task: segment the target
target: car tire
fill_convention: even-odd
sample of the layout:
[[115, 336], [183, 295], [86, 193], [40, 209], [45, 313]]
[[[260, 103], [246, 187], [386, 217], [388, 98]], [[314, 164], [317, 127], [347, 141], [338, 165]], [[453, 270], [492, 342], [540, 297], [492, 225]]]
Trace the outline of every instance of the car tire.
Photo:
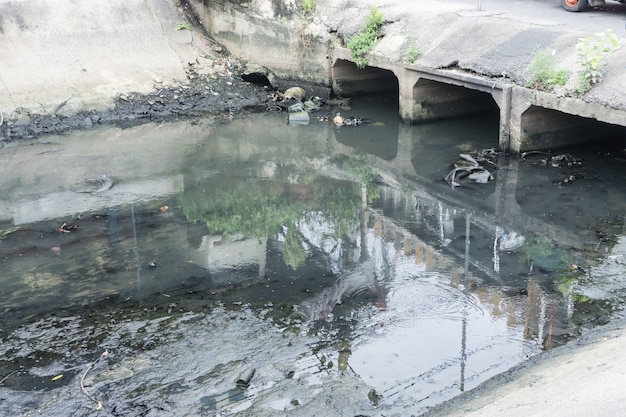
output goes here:
[[579, 12], [584, 10], [588, 5], [588, 0], [561, 0], [562, 5], [565, 10], [572, 12]]

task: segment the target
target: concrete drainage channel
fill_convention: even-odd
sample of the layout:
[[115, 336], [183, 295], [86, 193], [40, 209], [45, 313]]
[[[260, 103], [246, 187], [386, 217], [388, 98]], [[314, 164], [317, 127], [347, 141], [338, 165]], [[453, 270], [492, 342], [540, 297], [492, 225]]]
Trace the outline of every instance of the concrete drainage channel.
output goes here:
[[[464, 11], [433, 1], [425, 1], [417, 14], [409, 14], [403, 1], [388, 3], [381, 9], [390, 22], [386, 34], [372, 54], [369, 66], [365, 72], [353, 66], [349, 52], [338, 45], [338, 38], [354, 33], [369, 11], [369, 5], [352, 6], [346, 1], [319, 0], [318, 15], [308, 18], [303, 28], [294, 2], [258, 1], [258, 9], [242, 8], [238, 2], [169, 2], [112, 1], [86, 4], [59, 0], [52, 9], [46, 1], [0, 1], [3, 69], [0, 73], [0, 140], [10, 140], [110, 122], [137, 123], [148, 119], [189, 116], [217, 112], [229, 115], [248, 107], [262, 106], [267, 99], [267, 89], [241, 80], [252, 74], [262, 74], [274, 88], [283, 90], [294, 85], [307, 85], [311, 94], [316, 91], [349, 95], [351, 86], [373, 85], [397, 89], [401, 117], [407, 124], [469, 114], [477, 109], [498, 112], [500, 121], [500, 147], [513, 151], [557, 147], [572, 141], [624, 136], [626, 121], [626, 88], [621, 77], [626, 60], [625, 47], [615, 52], [602, 85], [583, 98], [564, 97], [525, 88], [523, 73], [534, 43], [523, 41], [539, 30], [527, 24]], [[520, 380], [497, 391], [494, 386], [511, 377], [509, 373], [494, 380], [491, 394], [487, 390], [471, 393], [432, 415], [490, 415], [503, 409], [518, 410], [518, 414], [556, 415], [566, 410], [570, 416], [596, 414], [617, 415], [626, 399], [618, 389], [625, 373], [616, 352], [623, 351], [622, 323], [584, 338], [582, 350], [574, 344], [539, 360], [537, 366], [526, 365], [514, 373]], [[418, 27], [425, 54], [418, 64], [406, 64], [403, 57], [409, 35]], [[569, 46], [570, 56], [579, 34], [558, 26], [546, 39]], [[492, 44], [494, 36], [479, 29], [488, 27], [487, 22], [502, 33], [513, 32], [498, 44]], [[475, 46], [485, 41], [484, 47], [469, 48], [458, 33], [472, 33]], [[192, 30], [177, 30], [191, 15], [199, 25]], [[510, 50], [521, 44], [518, 56], [497, 56], [498, 49]], [[243, 384], [255, 375], [252, 368], [244, 368], [239, 376]], [[216, 38], [233, 56], [208, 38]], [[550, 398], [545, 398], [544, 386], [550, 385]], [[465, 403], [480, 394], [473, 404]], [[364, 73], [373, 75], [363, 82]]]

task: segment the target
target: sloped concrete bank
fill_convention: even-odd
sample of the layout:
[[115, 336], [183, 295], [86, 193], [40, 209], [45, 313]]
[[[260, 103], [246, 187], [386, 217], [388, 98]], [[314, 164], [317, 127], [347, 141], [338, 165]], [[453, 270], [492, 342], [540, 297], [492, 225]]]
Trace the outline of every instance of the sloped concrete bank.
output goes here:
[[623, 389], [626, 378], [626, 365], [622, 358], [626, 343], [624, 332], [626, 325], [625, 319], [621, 318], [608, 325], [592, 330], [576, 341], [531, 359], [525, 363], [482, 384], [475, 389], [467, 392], [425, 413], [423, 417], [490, 417], [494, 416], [521, 417], [533, 416], [538, 417], [564, 415], [572, 417], [603, 416], [621, 416], [626, 414], [626, 393]]
[[112, 122], [135, 123], [154, 118], [175, 117], [214, 112], [232, 113], [249, 106], [255, 106], [267, 99], [266, 90], [241, 80], [238, 61], [200, 31], [191, 28], [185, 7], [172, 0], [139, 1], [115, 0], [97, 3], [82, 1], [61, 0], [51, 3], [44, 0], [0, 0], [0, 141], [62, 131], [69, 128], [88, 128], [98, 123]]

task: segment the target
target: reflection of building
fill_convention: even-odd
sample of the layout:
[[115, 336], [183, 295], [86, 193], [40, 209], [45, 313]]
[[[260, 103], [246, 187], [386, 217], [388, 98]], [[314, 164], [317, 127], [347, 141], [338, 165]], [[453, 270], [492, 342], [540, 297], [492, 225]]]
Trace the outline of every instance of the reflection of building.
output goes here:
[[[204, 235], [200, 246], [197, 250], [190, 253], [190, 257], [197, 265], [210, 271], [258, 268], [258, 277], [261, 278], [265, 276], [265, 268], [267, 248], [267, 239], [256, 238], [248, 239], [235, 239], [223, 240], [222, 236], [214, 236]], [[213, 282], [217, 285], [221, 282]]]
[[15, 225], [22, 225], [40, 221], [61, 218], [87, 212], [104, 211], [112, 205], [116, 206], [128, 204], [134, 204], [151, 201], [180, 193], [183, 188], [183, 179], [181, 174], [167, 177], [135, 180], [126, 182], [115, 182], [111, 189], [101, 193], [83, 193], [72, 191], [53, 192], [40, 197], [15, 201], [10, 208], [12, 220]]
[[[390, 188], [384, 188], [382, 205], [384, 213], [395, 221], [388, 220], [376, 228], [378, 234], [387, 236], [387, 240], [395, 242], [396, 250], [415, 257], [415, 262], [422, 262], [428, 269], [433, 264], [433, 270], [441, 271], [451, 278], [453, 283], [464, 284], [473, 291], [482, 302], [491, 306], [493, 317], [505, 316], [510, 326], [524, 325], [524, 337], [528, 340], [537, 340], [548, 349], [561, 344], [568, 334], [576, 331], [570, 320], [571, 312], [570, 300], [564, 299], [562, 294], [554, 289], [554, 275], [561, 264], [558, 258], [561, 252], [554, 250], [556, 259], [547, 259], [545, 268], [551, 267], [555, 270], [546, 270], [544, 276], [538, 271], [531, 275], [528, 262], [524, 257], [532, 255], [532, 247], [523, 246], [512, 252], [503, 249], [498, 227], [489, 222], [489, 217], [466, 210], [452, 207], [437, 199], [429, 198], [424, 194], [403, 193]], [[399, 242], [398, 235], [402, 236]]]

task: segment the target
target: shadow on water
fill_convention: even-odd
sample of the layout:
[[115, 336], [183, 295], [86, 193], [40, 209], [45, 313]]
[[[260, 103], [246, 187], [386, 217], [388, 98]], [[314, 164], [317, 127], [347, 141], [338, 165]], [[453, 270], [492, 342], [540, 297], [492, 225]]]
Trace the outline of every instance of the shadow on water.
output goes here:
[[533, 153], [520, 158], [498, 154], [487, 163], [494, 177], [485, 184], [458, 177], [462, 185], [454, 190], [444, 179], [462, 153], [478, 159], [480, 151], [497, 146], [497, 121], [482, 116], [410, 127], [397, 123], [397, 109], [374, 100], [340, 111], [368, 118], [372, 123], [339, 127], [313, 116], [309, 125], [287, 125], [285, 114], [252, 114], [236, 120], [204, 119], [137, 126], [127, 129], [101, 128], [26, 142], [7, 143], [0, 151], [0, 265], [2, 324], [0, 344], [0, 409], [3, 415], [91, 415], [96, 409], [105, 415], [393, 415], [418, 414], [547, 349], [561, 345], [590, 327], [607, 322], [624, 305], [624, 223], [625, 191], [623, 147], [579, 147], [550, 155]]

